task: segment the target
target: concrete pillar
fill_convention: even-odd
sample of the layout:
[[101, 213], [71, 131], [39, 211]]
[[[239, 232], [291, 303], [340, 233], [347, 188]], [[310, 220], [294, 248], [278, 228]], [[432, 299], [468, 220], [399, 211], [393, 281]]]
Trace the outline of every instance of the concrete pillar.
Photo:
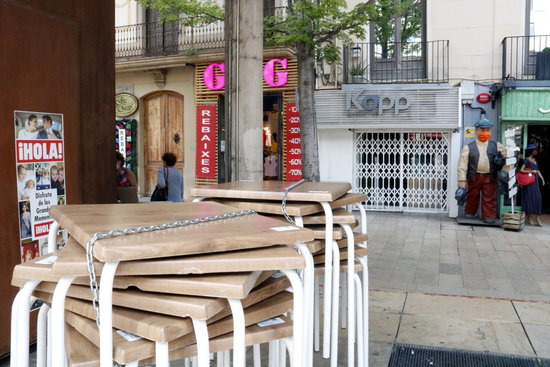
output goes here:
[[230, 173], [225, 177], [230, 177], [231, 181], [244, 180], [262, 180], [263, 176], [262, 134], [263, 92], [262, 88], [263, 32], [263, 1], [251, 0], [225, 0], [225, 36], [226, 40], [225, 51], [226, 82], [225, 91], [225, 118], [228, 136], [228, 148]]

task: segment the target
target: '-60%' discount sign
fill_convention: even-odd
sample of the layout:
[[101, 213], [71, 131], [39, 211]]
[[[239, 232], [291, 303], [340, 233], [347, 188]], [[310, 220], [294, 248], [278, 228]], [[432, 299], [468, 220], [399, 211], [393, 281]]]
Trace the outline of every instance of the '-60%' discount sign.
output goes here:
[[300, 118], [298, 109], [295, 103], [286, 103], [286, 133], [285, 137], [286, 155], [286, 162], [285, 180], [290, 181], [298, 181], [302, 179], [302, 162], [301, 141]]

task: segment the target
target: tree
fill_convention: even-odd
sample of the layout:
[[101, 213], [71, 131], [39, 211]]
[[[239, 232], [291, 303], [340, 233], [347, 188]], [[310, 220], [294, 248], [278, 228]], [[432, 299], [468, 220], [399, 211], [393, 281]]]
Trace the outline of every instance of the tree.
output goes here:
[[[318, 54], [329, 64], [338, 63], [340, 52], [334, 41], [338, 39], [349, 44], [351, 36], [364, 40], [368, 21], [389, 21], [402, 9], [399, 4], [384, 12], [377, 11], [378, 5], [368, 1], [360, 3], [350, 10], [346, 10], [346, 0], [288, 0], [288, 13], [264, 18], [264, 37], [267, 45], [293, 46], [296, 50], [298, 69], [298, 105], [301, 121], [303, 178], [309, 181], [320, 181], [316, 120], [314, 99], [315, 83], [315, 58]], [[139, 0], [143, 6], [160, 12], [164, 20], [178, 20], [182, 14], [187, 16], [188, 25], [223, 19], [223, 10], [211, 0]]]

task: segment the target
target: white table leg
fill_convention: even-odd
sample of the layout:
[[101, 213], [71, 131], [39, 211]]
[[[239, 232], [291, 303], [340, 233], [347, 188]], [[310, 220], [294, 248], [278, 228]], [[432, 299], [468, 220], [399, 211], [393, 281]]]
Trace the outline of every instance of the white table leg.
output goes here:
[[[24, 286], [21, 288], [12, 305], [12, 344], [15, 339], [15, 353], [12, 358], [15, 356], [15, 365], [13, 362], [9, 365], [16, 367], [27, 367], [29, 363], [29, 330], [30, 308], [29, 302], [33, 291], [40, 282], [39, 280], [32, 280], [26, 282]], [[15, 330], [13, 330], [14, 320], [15, 322]], [[12, 352], [14, 348], [12, 347]]]
[[244, 367], [246, 362], [245, 335], [245, 323], [244, 312], [241, 301], [238, 299], [228, 299], [232, 311], [233, 317], [233, 366], [236, 367]]
[[52, 319], [52, 364], [55, 366], [60, 366], [65, 365], [65, 359], [66, 355], [65, 348], [65, 321], [64, 317], [65, 313], [65, 300], [67, 292], [75, 277], [64, 277], [59, 280], [55, 288], [52, 301], [52, 311], [51, 315]]
[[100, 367], [112, 367], [113, 357], [112, 328], [112, 292], [115, 273], [119, 263], [119, 261], [105, 263], [101, 275], [99, 294], [99, 319], [100, 323], [99, 327], [100, 335]]
[[294, 349], [293, 340], [290, 336], [289, 338], [285, 338], [281, 340], [285, 345], [287, 350], [288, 350], [290, 363], [291, 367], [294, 367], [293, 363], [294, 357]]
[[[304, 289], [300, 279], [295, 270], [280, 270], [286, 275], [290, 281], [293, 289], [293, 314], [294, 318], [293, 323], [293, 338], [295, 345], [295, 350], [304, 351], [303, 336], [303, 329], [305, 321], [304, 314]], [[304, 363], [304, 355], [300, 353], [294, 353], [294, 366], [307, 366]]]
[[47, 249], [48, 253], [51, 253], [57, 250], [57, 234], [60, 227], [59, 223], [55, 221], [54, 220], [50, 227], [48, 235], [48, 244]]
[[210, 364], [209, 359], [209, 342], [208, 331], [207, 327], [206, 320], [192, 319], [195, 331], [197, 348], [198, 367], [209, 367]]
[[339, 324], [338, 320], [339, 312], [339, 294], [340, 272], [340, 257], [338, 245], [334, 240], [331, 247], [333, 255], [333, 262], [334, 260], [332, 283], [333, 283], [332, 292], [332, 316], [331, 325], [332, 329], [330, 334], [331, 340], [331, 350], [330, 361], [331, 367], [337, 367], [338, 361], [338, 333]]
[[362, 287], [360, 278], [358, 274], [354, 274], [354, 277], [356, 289], [356, 306], [357, 328], [357, 367], [364, 367], [364, 360], [363, 321], [363, 317], [368, 317], [368, 313], [364, 315], [362, 304]]
[[47, 367], [52, 367], [52, 347], [53, 349], [52, 342], [52, 326], [51, 313], [52, 313], [51, 309], [48, 311], [47, 326], [48, 324], [47, 331], [48, 336], [47, 341]]
[[37, 328], [37, 346], [36, 353], [37, 363], [37, 367], [46, 367], [47, 361], [47, 356], [48, 324], [48, 312], [50, 308], [47, 304], [43, 304], [39, 310]]
[[296, 243], [295, 245], [298, 251], [301, 253], [305, 260], [306, 266], [303, 271], [304, 275], [304, 306], [305, 312], [304, 337], [304, 341], [306, 357], [305, 365], [308, 366], [312, 365], [313, 361], [313, 326], [314, 290], [313, 292], [314, 284], [314, 264], [313, 257], [306, 245], [302, 243]]
[[316, 275], [314, 281], [314, 350], [319, 352], [320, 348], [320, 276]]
[[343, 224], [342, 227], [346, 233], [347, 243], [348, 259], [347, 263], [348, 265], [347, 280], [348, 302], [347, 300], [348, 308], [348, 366], [352, 367], [355, 365], [354, 360], [355, 325], [355, 312], [354, 308], [355, 304], [355, 291], [354, 293], [355, 286], [354, 282], [355, 270], [354, 272], [355, 264], [355, 251], [354, 234], [351, 228], [348, 224]]
[[[323, 310], [324, 314], [323, 335], [323, 358], [330, 358], [330, 348], [331, 316], [331, 304], [332, 284], [331, 280], [332, 276], [332, 252], [330, 251], [333, 239], [333, 218], [331, 206], [326, 202], [320, 202], [324, 210], [326, 220], [325, 247], [325, 264], [324, 287], [324, 306]], [[335, 266], [339, 266], [339, 264], [335, 264]], [[333, 286], [338, 286], [337, 284]]]
[[254, 367], [261, 367], [261, 346], [260, 344], [256, 344], [254, 345], [253, 346], [253, 363]]
[[155, 363], [156, 367], [169, 367], [169, 347], [168, 342], [156, 342], [155, 345]]
[[357, 260], [362, 264], [363, 270], [362, 287], [363, 285], [363, 312], [364, 316], [363, 321], [363, 334], [364, 352], [365, 360], [368, 366], [369, 346], [369, 319], [368, 315], [369, 309], [369, 293], [368, 295], [369, 287], [368, 262], [366, 255], [363, 257], [358, 257]]

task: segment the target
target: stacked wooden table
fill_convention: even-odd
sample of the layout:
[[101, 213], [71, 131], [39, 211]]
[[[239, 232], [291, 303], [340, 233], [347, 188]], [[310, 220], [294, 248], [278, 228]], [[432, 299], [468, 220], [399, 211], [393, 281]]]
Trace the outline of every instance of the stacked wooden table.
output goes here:
[[[287, 182], [273, 181], [238, 181], [221, 184], [204, 186], [191, 189], [190, 193], [195, 201], [212, 200], [241, 209], [251, 209], [261, 213], [292, 217], [298, 226], [312, 225], [317, 238], [322, 238], [325, 242], [318, 248], [314, 250], [314, 244], [310, 242], [310, 249], [316, 256], [318, 262], [323, 262], [324, 279], [323, 358], [331, 358], [332, 367], [337, 365], [337, 340], [339, 288], [340, 255], [344, 256], [348, 260], [346, 269], [348, 276], [348, 306], [352, 312], [355, 300], [354, 283], [356, 266], [355, 259], [359, 260], [363, 271], [362, 294], [362, 310], [368, 310], [368, 275], [366, 256], [366, 213], [361, 203], [367, 200], [367, 195], [347, 193], [351, 188], [350, 183], [323, 182], [317, 183], [303, 182], [296, 185]], [[355, 252], [354, 235], [351, 231], [351, 226], [355, 226], [355, 218], [348, 212], [338, 212], [333, 210], [345, 206], [353, 206], [361, 212], [360, 229], [362, 236], [358, 238], [362, 248], [356, 257]], [[354, 366], [354, 314], [350, 311], [348, 321], [348, 366]], [[368, 356], [368, 311], [367, 311], [361, 324], [362, 344], [361, 352]], [[334, 244], [334, 239], [342, 239], [347, 237], [347, 251], [340, 254], [338, 250], [338, 244]], [[307, 352], [311, 352], [313, 338], [309, 334], [306, 338], [308, 345]], [[313, 316], [313, 303], [306, 300], [309, 316]], [[360, 364], [368, 365], [368, 357], [360, 356]], [[311, 353], [308, 357], [308, 364], [312, 361]], [[335, 228], [333, 224], [339, 224], [342, 228]], [[324, 250], [322, 258], [318, 255]], [[321, 229], [314, 226], [322, 225]], [[318, 291], [317, 285], [314, 291]]]
[[[198, 366], [208, 366], [210, 351], [233, 349], [233, 366], [245, 366], [244, 346], [292, 336], [295, 350], [293, 361], [295, 366], [305, 366], [307, 362], [301, 351], [307, 324], [304, 317], [303, 296], [313, 292], [308, 283], [300, 279], [295, 270], [306, 268], [306, 259], [293, 248], [313, 239], [313, 231], [255, 213], [247, 213], [220, 219], [221, 215], [235, 213], [238, 209], [217, 203], [165, 203], [141, 205], [72, 205], [51, 207], [50, 215], [70, 236], [70, 242], [59, 252], [16, 266], [12, 283], [22, 288], [14, 302], [12, 317], [12, 366], [28, 366], [28, 321], [29, 299], [33, 293], [51, 305], [51, 357], [53, 366], [65, 365], [65, 344], [70, 350], [70, 362], [86, 361], [94, 347], [99, 348], [100, 366], [111, 366], [113, 360], [130, 365], [154, 360], [157, 366], [167, 366], [170, 359], [198, 355]], [[286, 313], [291, 308], [294, 322], [281, 315], [281, 324], [260, 328], [256, 322]], [[98, 297], [94, 297], [89, 285], [90, 268], [94, 271], [100, 284]], [[96, 312], [90, 300], [99, 299], [99, 331], [95, 324]], [[179, 222], [174, 228], [152, 229], [156, 224]], [[91, 241], [98, 232], [108, 233], [90, 247]], [[39, 346], [38, 359], [43, 361], [46, 357], [45, 347]], [[279, 270], [287, 277], [272, 277]], [[86, 260], [86, 247], [94, 261]], [[293, 293], [284, 293], [291, 284]], [[38, 334], [46, 334], [43, 327]], [[311, 269], [301, 271], [307, 275]]]

